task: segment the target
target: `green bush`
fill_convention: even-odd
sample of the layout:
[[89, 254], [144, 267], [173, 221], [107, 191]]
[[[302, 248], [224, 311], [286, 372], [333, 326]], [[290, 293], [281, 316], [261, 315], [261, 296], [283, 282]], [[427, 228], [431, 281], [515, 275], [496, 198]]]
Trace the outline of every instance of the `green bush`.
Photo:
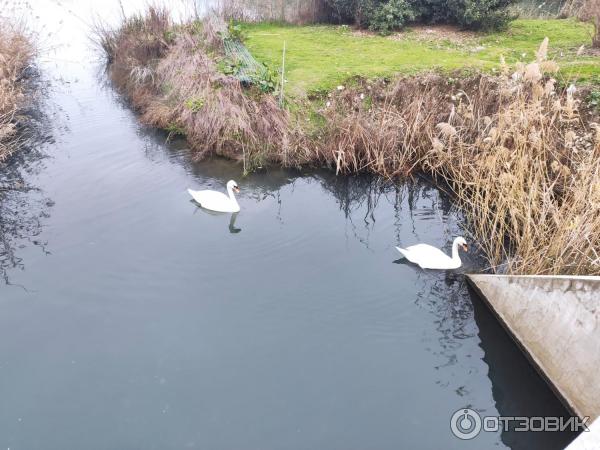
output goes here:
[[389, 34], [393, 31], [403, 28], [407, 23], [416, 20], [416, 14], [413, 6], [404, 0], [389, 0], [375, 7], [368, 15], [369, 29], [376, 31], [383, 35]]
[[516, 0], [326, 0], [331, 12], [331, 18], [337, 22], [350, 23], [386, 34], [401, 28], [410, 22], [419, 21], [431, 23], [446, 23], [455, 24], [467, 29], [498, 29], [504, 27], [512, 18], [507, 8]]
[[448, 21], [469, 29], [474, 29], [491, 30], [504, 28], [512, 18], [507, 7], [515, 2], [512, 0], [447, 0], [443, 6], [448, 12], [449, 16]]
[[597, 109], [600, 110], [600, 91], [592, 91], [590, 93], [586, 99], [589, 106]]

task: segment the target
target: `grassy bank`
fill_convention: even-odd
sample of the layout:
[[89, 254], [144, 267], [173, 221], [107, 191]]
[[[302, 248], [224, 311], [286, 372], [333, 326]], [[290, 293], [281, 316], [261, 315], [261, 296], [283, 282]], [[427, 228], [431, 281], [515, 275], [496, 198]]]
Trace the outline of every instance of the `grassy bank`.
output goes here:
[[281, 66], [283, 41], [286, 41], [286, 76], [291, 95], [301, 95], [308, 91], [330, 89], [352, 76], [376, 77], [391, 76], [398, 73], [411, 74], [433, 69], [449, 71], [470, 69], [491, 72], [497, 68], [501, 55], [510, 64], [531, 60], [534, 51], [545, 37], [549, 37], [551, 48], [549, 57], [559, 63], [561, 69], [560, 78], [572, 80], [600, 80], [600, 63], [597, 57], [576, 56], [581, 45], [590, 45], [591, 26], [572, 20], [516, 20], [505, 32], [486, 34], [460, 31], [450, 27], [417, 27], [386, 37], [355, 31], [349, 28], [328, 25], [310, 26], [298, 26], [268, 23], [248, 24], [243, 26], [248, 36], [246, 44], [257, 59], [273, 67]]
[[24, 91], [25, 87], [23, 77], [24, 70], [29, 66], [33, 58], [35, 50], [31, 37], [27, 33], [22, 25], [0, 18], [0, 151], [0, 163], [20, 148], [23, 141], [18, 131], [19, 112], [26, 102]]
[[[141, 121], [186, 136], [197, 158], [215, 153], [243, 161], [246, 170], [269, 164], [327, 166], [339, 173], [372, 172], [393, 179], [423, 174], [449, 186], [490, 262], [499, 271], [515, 273], [561, 273], [600, 274], [600, 127], [600, 113], [592, 100], [600, 95], [594, 88], [576, 89], [556, 81], [566, 73], [551, 56], [557, 56], [571, 67], [593, 67], [592, 76], [598, 68], [587, 56], [577, 60], [576, 48], [583, 39], [579, 25], [563, 21], [563, 37], [554, 36], [561, 50], [550, 50], [543, 36], [535, 45], [515, 31], [529, 22], [517, 22], [507, 34], [476, 37], [499, 44], [510, 41], [516, 53], [492, 67], [491, 57], [499, 55], [502, 47], [481, 49], [474, 53], [473, 62], [488, 51], [489, 65], [483, 73], [471, 69], [451, 76], [445, 71], [430, 71], [409, 75], [391, 75], [399, 67], [385, 68], [387, 57], [401, 62], [403, 55], [423, 62], [421, 50], [445, 56], [461, 69], [464, 50], [427, 43], [415, 50], [416, 45], [388, 38], [348, 35], [351, 31], [328, 27], [277, 27], [301, 35], [320, 51], [291, 46], [287, 64], [290, 89], [297, 95], [283, 108], [261, 79], [246, 87], [232, 74], [240, 62], [227, 57], [223, 42], [224, 25], [215, 19], [181, 25], [171, 23], [167, 11], [153, 9], [145, 16], [130, 17], [118, 30], [100, 30], [100, 42], [108, 56], [111, 80], [139, 112]], [[259, 32], [266, 41], [270, 25], [250, 25], [248, 43], [258, 57], [266, 58], [256, 45]], [[365, 47], [348, 53], [346, 45], [375, 45], [380, 63], [366, 62]], [[356, 66], [346, 61], [347, 72], [331, 62], [342, 56], [356, 61]], [[275, 36], [272, 46], [273, 61], [279, 55], [281, 36]], [[311, 103], [301, 92], [320, 89], [320, 95]], [[336, 34], [338, 40], [319, 37], [315, 30]], [[387, 46], [406, 45], [405, 52], [386, 51]], [[293, 59], [304, 49], [302, 61]]]

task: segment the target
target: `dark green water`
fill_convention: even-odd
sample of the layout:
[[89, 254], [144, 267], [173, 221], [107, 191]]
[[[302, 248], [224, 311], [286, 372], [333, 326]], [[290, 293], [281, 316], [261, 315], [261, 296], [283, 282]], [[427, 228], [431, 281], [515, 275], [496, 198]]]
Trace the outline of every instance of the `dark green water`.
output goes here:
[[[49, 28], [57, 47], [43, 58], [42, 69], [51, 77], [44, 120], [53, 124], [52, 135], [36, 147], [45, 157], [16, 161], [2, 177], [20, 177], [36, 190], [5, 196], [2, 205], [1, 261], [8, 284], [0, 286], [0, 449], [20, 450], [89, 449], [410, 449], [562, 448], [573, 436], [532, 433], [483, 433], [471, 442], [460, 441], [450, 433], [450, 416], [458, 409], [469, 405], [485, 415], [554, 415], [566, 412], [483, 305], [469, 291], [462, 273], [426, 272], [398, 262], [395, 245], [425, 241], [448, 249], [454, 236], [463, 233], [461, 216], [438, 190], [422, 184], [395, 186], [364, 177], [345, 178], [326, 173], [297, 173], [273, 170], [243, 178], [240, 165], [218, 160], [192, 164], [183, 142], [165, 144], [165, 136], [140, 127], [133, 114], [108, 85], [87, 44], [84, 20], [90, 8], [78, 3], [42, 1], [33, 5], [40, 24]], [[234, 177], [242, 188], [239, 216], [207, 214], [191, 203], [185, 188], [221, 187]], [[464, 271], [481, 269], [481, 263], [467, 256]]]

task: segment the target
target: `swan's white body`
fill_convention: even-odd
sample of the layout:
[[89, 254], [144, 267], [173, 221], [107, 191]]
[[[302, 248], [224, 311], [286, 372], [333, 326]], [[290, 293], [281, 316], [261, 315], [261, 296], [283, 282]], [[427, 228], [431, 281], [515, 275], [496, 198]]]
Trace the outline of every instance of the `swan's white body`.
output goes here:
[[188, 192], [196, 202], [206, 209], [218, 212], [228, 212], [235, 213], [240, 211], [240, 207], [235, 197], [234, 192], [239, 192], [239, 189], [235, 181], [232, 180], [227, 183], [227, 189], [228, 195], [220, 192], [210, 190], [194, 191], [188, 188]]
[[465, 239], [461, 237], [457, 237], [453, 242], [452, 253], [452, 257], [447, 255], [439, 249], [426, 244], [420, 244], [408, 247], [405, 249], [398, 247], [395, 248], [409, 261], [418, 265], [424, 269], [437, 269], [441, 270], [456, 269], [462, 265], [458, 249], [460, 245], [467, 251], [467, 245]]

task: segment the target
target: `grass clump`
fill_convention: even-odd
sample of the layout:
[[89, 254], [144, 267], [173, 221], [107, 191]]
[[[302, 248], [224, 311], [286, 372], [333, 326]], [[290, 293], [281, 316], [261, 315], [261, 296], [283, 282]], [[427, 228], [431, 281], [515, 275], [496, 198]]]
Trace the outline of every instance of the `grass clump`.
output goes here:
[[589, 105], [599, 110], [600, 110], [600, 90], [594, 90], [592, 91], [591, 91], [586, 99]]
[[27, 32], [23, 24], [12, 22], [4, 18], [0, 18], [0, 162], [5, 160], [22, 146], [24, 142], [18, 131], [18, 124], [20, 120], [20, 112], [26, 104], [24, 71], [30, 66], [35, 54], [35, 49], [32, 38]]

